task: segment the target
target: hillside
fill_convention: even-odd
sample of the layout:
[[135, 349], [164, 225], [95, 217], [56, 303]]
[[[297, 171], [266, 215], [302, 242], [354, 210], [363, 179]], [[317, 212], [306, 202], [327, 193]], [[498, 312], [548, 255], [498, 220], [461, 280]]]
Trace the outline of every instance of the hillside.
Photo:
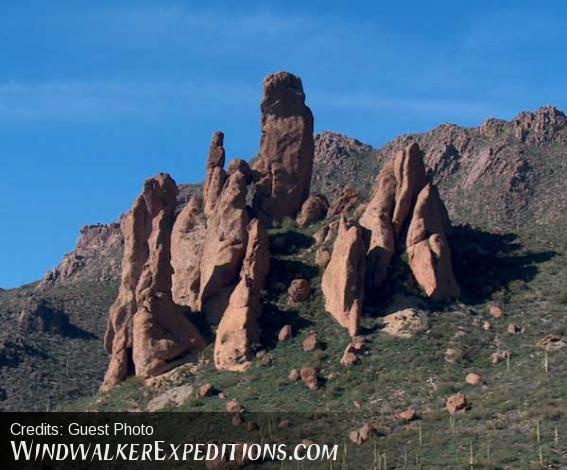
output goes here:
[[[567, 387], [566, 255], [567, 251], [567, 117], [552, 106], [520, 114], [510, 122], [489, 119], [476, 129], [444, 124], [427, 133], [402, 135], [378, 150], [341, 134], [325, 132], [312, 138], [312, 116], [295, 77], [277, 74], [265, 82], [261, 155], [251, 166], [237, 159], [226, 168], [222, 133], [215, 134], [207, 163], [207, 177], [204, 185], [178, 185], [165, 174], [147, 181], [132, 210], [124, 214], [126, 237], [117, 224], [83, 227], [76, 249], [39, 282], [0, 293], [0, 318], [5, 326], [0, 337], [0, 409], [164, 410], [222, 411], [227, 402], [218, 395], [195, 396], [198, 387], [207, 384], [250, 410], [357, 412], [334, 431], [340, 443], [352, 428], [370, 420], [377, 429], [380, 446], [400, 465], [408, 458], [435, 465], [466, 462], [471, 448], [486, 465], [494, 461], [532, 465], [542, 453], [551, 465], [565, 464], [566, 450], [563, 436], [567, 435], [564, 394]], [[387, 260], [387, 282], [358, 305], [361, 323], [350, 336], [363, 336], [365, 345], [348, 357], [350, 339], [340, 316], [326, 313], [325, 271], [337, 240], [344, 236], [344, 251], [357, 249], [357, 243], [367, 243], [355, 224], [343, 226], [339, 215], [346, 206], [349, 219], [362, 222], [369, 207], [392, 203], [387, 195], [391, 166], [402, 153], [408, 160], [415, 151], [424, 157], [423, 175], [407, 170], [408, 187], [419, 183], [415, 193], [437, 186], [421, 208], [414, 196], [396, 239], [396, 251], [406, 233], [423, 223], [450, 245], [450, 254], [439, 255], [461, 292], [434, 298], [443, 277], [436, 271], [431, 293], [410, 244]], [[126, 376], [126, 371], [109, 366], [105, 382], [111, 392], [98, 395], [109, 357], [103, 346], [109, 308], [120, 291], [115, 309], [125, 307], [124, 281], [119, 292], [122, 255], [126, 252], [124, 269], [141, 277], [133, 297], [142, 296], [146, 315], [156, 315], [165, 301], [169, 313], [180, 307], [181, 329], [194, 324], [206, 346], [194, 361], [157, 380]], [[242, 299], [261, 299], [258, 338], [247, 346], [246, 357], [218, 356], [220, 329], [234, 342], [233, 330], [218, 322], [219, 312], [240, 311], [232, 295], [240, 289], [249, 289]], [[384, 316], [408, 308], [424, 315], [428, 321], [408, 339], [386, 334]], [[293, 168], [301, 178], [284, 177], [274, 149], [280, 149], [288, 160], [312, 152], [311, 194], [320, 193], [326, 198], [308, 198], [310, 168]], [[464, 391], [472, 409], [449, 418], [444, 405], [451, 394]], [[365, 263], [346, 274], [334, 273], [333, 283], [368, 282]], [[292, 369], [313, 368], [317, 384], [312, 389], [289, 377]], [[192, 257], [200, 271], [200, 286], [193, 290], [194, 264], [181, 263], [174, 253]], [[437, 222], [439, 205], [447, 208], [454, 229]], [[541, 426], [545, 441], [533, 444], [534, 422]], [[295, 291], [289, 289], [297, 278], [306, 280], [309, 289]], [[132, 247], [139, 243], [152, 247], [143, 259]], [[468, 373], [478, 373], [480, 384], [464, 383]], [[415, 410], [418, 420], [400, 418], [400, 412]], [[287, 325], [292, 336], [281, 341], [277, 337]], [[310, 221], [303, 223], [288, 216], [300, 212]], [[257, 224], [267, 220], [266, 242]], [[120, 335], [120, 322], [113, 323], [111, 317], [114, 338]], [[374, 459], [370, 448], [363, 447], [368, 464]], [[226, 262], [219, 254], [236, 247]], [[171, 398], [171, 390], [185, 393], [180, 400]], [[280, 93], [290, 102], [282, 113]], [[348, 290], [361, 294], [361, 286], [347, 285]], [[244, 372], [230, 372], [239, 364], [244, 361]], [[245, 303], [247, 315], [259, 306]], [[193, 195], [204, 197], [202, 211]], [[356, 240], [347, 244], [347, 230]], [[266, 275], [265, 287], [256, 277]], [[165, 288], [167, 297], [154, 296]], [[283, 92], [277, 81], [287, 82]], [[226, 362], [229, 372], [218, 370]]]

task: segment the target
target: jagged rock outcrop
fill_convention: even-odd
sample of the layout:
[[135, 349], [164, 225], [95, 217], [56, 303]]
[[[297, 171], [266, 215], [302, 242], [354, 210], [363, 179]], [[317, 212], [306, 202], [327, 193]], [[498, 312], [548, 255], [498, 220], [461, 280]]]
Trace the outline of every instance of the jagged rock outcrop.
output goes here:
[[449, 217], [436, 187], [427, 181], [423, 160], [424, 156], [416, 143], [412, 143], [405, 149], [397, 153], [394, 159], [384, 166], [377, 179], [376, 190], [359, 221], [360, 225], [366, 229], [369, 242], [367, 258], [367, 288], [377, 293], [386, 280], [391, 260], [396, 251], [406, 249], [408, 254], [410, 268], [417, 282], [429, 297], [440, 300], [457, 297], [460, 292], [452, 270], [450, 250], [446, 236], [450, 229]]
[[450, 249], [446, 236], [450, 227], [448, 215], [436, 188], [428, 183], [419, 193], [408, 230], [406, 241], [406, 246], [410, 267], [415, 278], [428, 297], [441, 300], [458, 297], [460, 290], [453, 273]]
[[200, 288], [200, 266], [206, 231], [206, 225], [201, 208], [202, 202], [197, 196], [193, 196], [177, 217], [172, 230], [171, 241], [171, 264], [173, 269], [172, 282], [172, 295], [174, 302], [179, 305], [188, 306], [191, 310], [195, 311], [199, 308], [198, 299]]
[[325, 298], [325, 308], [337, 321], [340, 325], [346, 328], [351, 336], [355, 336], [358, 330], [362, 306], [364, 301], [366, 262], [366, 246], [363, 240], [362, 230], [356, 223], [347, 223], [345, 218], [341, 216], [337, 237], [333, 247], [331, 258], [323, 275], [322, 282], [322, 291]]
[[207, 217], [212, 214], [218, 199], [222, 191], [226, 178], [226, 174], [224, 170], [225, 158], [225, 151], [223, 146], [224, 140], [224, 134], [221, 132], [214, 132], [210, 146], [208, 158], [206, 166], [206, 176], [203, 188], [204, 212]]
[[226, 309], [232, 291], [239, 280], [239, 274], [246, 249], [247, 239], [247, 226], [249, 222], [249, 217], [246, 205], [247, 176], [237, 168], [228, 178], [212, 213], [208, 219], [200, 266], [199, 294], [197, 303], [198, 310], [204, 312], [211, 321], [217, 321]]
[[277, 72], [264, 79], [264, 88], [261, 106], [261, 121], [262, 133], [260, 147], [260, 157], [253, 168], [259, 173], [260, 178], [256, 185], [256, 192], [254, 198], [254, 207], [261, 216], [268, 219], [281, 220], [285, 217], [294, 218], [309, 195], [314, 155], [313, 118], [311, 111], [305, 104], [305, 96], [300, 78], [287, 72]]
[[323, 196], [318, 194], [314, 194], [309, 196], [302, 206], [299, 214], [296, 220], [299, 226], [302, 227], [309, 225], [323, 219], [326, 215], [329, 205], [328, 200]]
[[40, 291], [57, 284], [61, 284], [87, 278], [101, 282], [118, 280], [120, 276], [120, 258], [122, 247], [122, 237], [119, 224], [113, 223], [109, 224], [100, 224], [88, 225], [81, 228], [80, 235], [75, 248], [72, 252], [66, 254], [59, 265], [46, 273], [46, 274], [35, 290]]
[[351, 184], [347, 184], [341, 191], [337, 197], [333, 201], [327, 211], [327, 216], [330, 218], [340, 214], [348, 212], [356, 206], [360, 200], [361, 194]]
[[269, 269], [269, 240], [266, 232], [258, 219], [253, 219], [248, 225], [248, 241], [245, 258], [240, 275], [240, 280], [230, 297], [229, 305], [224, 314], [217, 330], [214, 353], [215, 367], [220, 370], [242, 371], [249, 367], [253, 357], [252, 346], [259, 340], [259, 331], [257, 319], [261, 311], [261, 295]]
[[111, 355], [109, 366], [101, 389], [106, 390], [123, 380], [133, 369], [136, 374], [146, 377], [162, 372], [168, 361], [186, 352], [203, 348], [206, 344], [197, 330], [173, 302], [171, 296], [171, 280], [170, 249], [171, 231], [178, 187], [169, 175], [161, 174], [144, 182], [144, 189], [132, 208], [121, 220], [121, 227], [125, 242], [121, 283], [118, 296], [110, 310], [104, 346]]
[[71, 327], [68, 317], [65, 313], [42, 298], [31, 297], [24, 305], [18, 318], [18, 324], [20, 331], [24, 333], [37, 332], [48, 332], [63, 335], [70, 331]]

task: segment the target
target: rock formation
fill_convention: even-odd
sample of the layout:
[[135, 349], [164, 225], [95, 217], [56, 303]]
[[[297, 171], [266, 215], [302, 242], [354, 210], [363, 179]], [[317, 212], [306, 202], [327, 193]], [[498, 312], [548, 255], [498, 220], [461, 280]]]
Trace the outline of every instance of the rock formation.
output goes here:
[[217, 329], [214, 353], [215, 367], [220, 370], [242, 371], [249, 367], [252, 359], [252, 345], [259, 340], [259, 331], [257, 319], [261, 311], [261, 294], [269, 268], [269, 242], [267, 234], [258, 219], [253, 219], [248, 226], [248, 241], [245, 258], [240, 275], [240, 281], [230, 296], [229, 304]]
[[122, 238], [119, 223], [101, 224], [88, 225], [81, 228], [80, 235], [74, 250], [66, 254], [58, 266], [47, 272], [43, 279], [37, 286], [36, 290], [40, 291], [52, 286], [82, 279], [96, 280], [98, 282], [111, 282], [120, 279], [120, 257], [122, 246]]
[[311, 224], [323, 219], [326, 215], [329, 205], [325, 197], [321, 195], [310, 195], [302, 205], [300, 213], [297, 218], [297, 222], [300, 227], [303, 227]]
[[239, 274], [246, 249], [249, 216], [246, 206], [246, 188], [248, 180], [246, 175], [238, 169], [229, 175], [216, 204], [215, 209], [208, 219], [200, 266], [199, 294], [197, 303], [198, 310], [205, 312], [211, 321], [218, 321], [228, 305], [228, 301], [232, 291], [239, 280]]
[[325, 299], [325, 308], [338, 322], [342, 326], [346, 328], [351, 336], [355, 336], [358, 330], [365, 289], [364, 285], [366, 264], [366, 249], [361, 228], [355, 224], [349, 224], [344, 217], [341, 217], [337, 238], [334, 245], [331, 258], [322, 277], [322, 289]]
[[397, 250], [407, 249], [411, 270], [417, 282], [429, 297], [440, 300], [457, 297], [460, 291], [453, 274], [450, 251], [446, 236], [450, 228], [449, 216], [435, 186], [427, 182], [422, 153], [417, 144], [413, 143], [403, 150], [397, 153], [393, 161], [386, 164], [378, 176], [375, 193], [358, 222], [366, 229], [369, 242], [367, 258], [368, 271], [366, 281], [368, 288], [375, 292], [384, 284], [392, 257]]
[[286, 217], [294, 218], [309, 195], [314, 155], [313, 118], [311, 111], [305, 104], [305, 97], [301, 79], [287, 72], [278, 72], [267, 77], [264, 81], [264, 88], [261, 106], [261, 121], [262, 133], [260, 147], [260, 157], [255, 166], [260, 178], [256, 185], [256, 193], [254, 197], [254, 207], [262, 217], [279, 221]]
[[330, 218], [343, 213], [347, 212], [353, 208], [359, 202], [360, 198], [360, 192], [353, 187], [348, 183], [341, 191], [338, 196], [334, 199], [327, 212], [327, 216]]
[[224, 170], [225, 158], [225, 151], [223, 146], [224, 140], [224, 134], [221, 132], [215, 132], [210, 145], [208, 158], [206, 166], [206, 176], [203, 188], [204, 212], [207, 217], [211, 216], [222, 191], [226, 178], [226, 174]]
[[122, 218], [121, 227], [125, 242], [125, 247], [122, 268], [122, 278], [118, 296], [110, 310], [104, 345], [112, 357], [101, 389], [106, 390], [123, 380], [133, 369], [136, 374], [146, 377], [162, 372], [168, 361], [186, 352], [203, 348], [206, 344], [196, 329], [173, 302], [171, 296], [171, 282], [170, 249], [171, 229], [178, 188], [169, 175], [161, 174], [146, 181], [143, 192], [136, 200], [131, 211]]
[[174, 302], [180, 305], [187, 306], [195, 312], [198, 308], [198, 301], [200, 277], [200, 265], [206, 230], [205, 222], [201, 209], [201, 201], [197, 196], [193, 196], [177, 217], [172, 230], [171, 241], [171, 264], [173, 269], [172, 282], [172, 295]]

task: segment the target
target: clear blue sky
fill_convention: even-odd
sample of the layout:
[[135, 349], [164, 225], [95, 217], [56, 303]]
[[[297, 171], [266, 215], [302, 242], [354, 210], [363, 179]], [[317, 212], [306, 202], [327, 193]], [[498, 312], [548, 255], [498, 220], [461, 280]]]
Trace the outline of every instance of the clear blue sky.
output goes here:
[[38, 279], [74, 246], [80, 225], [112, 221], [129, 208], [145, 178], [163, 170], [180, 182], [200, 181], [209, 140], [213, 130], [224, 130], [228, 157], [253, 156], [259, 144], [259, 103], [262, 77], [276, 70], [289, 70], [301, 76], [318, 129], [343, 132], [377, 147], [400, 133], [426, 130], [446, 121], [474, 127], [488, 116], [510, 118], [519, 111], [549, 104], [567, 108], [567, 1], [474, 1], [285, 1], [200, 2], [138, 1], [18, 1], [0, 3], [0, 167], [2, 182], [0, 205], [0, 287], [8, 288]]

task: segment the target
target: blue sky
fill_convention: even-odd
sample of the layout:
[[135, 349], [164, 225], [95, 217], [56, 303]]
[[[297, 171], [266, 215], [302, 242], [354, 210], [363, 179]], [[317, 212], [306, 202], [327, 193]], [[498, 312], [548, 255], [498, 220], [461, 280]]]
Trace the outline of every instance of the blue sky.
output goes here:
[[317, 129], [339, 131], [376, 146], [401, 133], [427, 130], [445, 121], [474, 127], [490, 116], [510, 118], [520, 111], [550, 104], [567, 109], [566, 52], [567, 2], [477, 1], [354, 2], [306, 1], [185, 2], [153, 1], [19, 1], [0, 3], [0, 127], [2, 190], [0, 201], [0, 287], [13, 287], [39, 278], [73, 248], [80, 225], [113, 221], [131, 205], [145, 178], [164, 170], [180, 182], [194, 182], [202, 179], [208, 143], [213, 130], [224, 130], [228, 157], [251, 157], [257, 150], [259, 138], [259, 104], [262, 77], [275, 70], [289, 70], [302, 77]]

